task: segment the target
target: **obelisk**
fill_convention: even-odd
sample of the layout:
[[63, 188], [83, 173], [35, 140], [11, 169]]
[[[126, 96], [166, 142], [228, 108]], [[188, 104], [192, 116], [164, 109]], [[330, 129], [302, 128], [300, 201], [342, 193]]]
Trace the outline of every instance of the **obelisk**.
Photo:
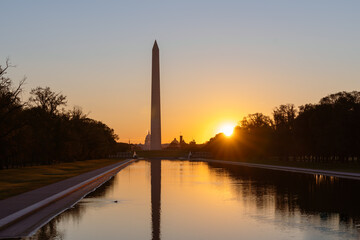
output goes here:
[[161, 122], [160, 99], [160, 76], [159, 53], [159, 49], [156, 40], [155, 40], [152, 51], [152, 81], [151, 104], [151, 133], [150, 150], [161, 150]]

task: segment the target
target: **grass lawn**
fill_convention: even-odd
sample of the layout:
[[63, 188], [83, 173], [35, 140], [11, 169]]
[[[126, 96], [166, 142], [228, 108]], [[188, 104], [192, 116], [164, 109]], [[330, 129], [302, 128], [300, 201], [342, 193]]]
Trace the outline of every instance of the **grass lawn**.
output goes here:
[[45, 165], [21, 168], [17, 169], [10, 169], [0, 170], [0, 199], [4, 199], [22, 193], [59, 181], [90, 171], [112, 164], [116, 163], [123, 160], [117, 159], [96, 159], [98, 160], [77, 161], [77, 162], [54, 164], [56, 165]]

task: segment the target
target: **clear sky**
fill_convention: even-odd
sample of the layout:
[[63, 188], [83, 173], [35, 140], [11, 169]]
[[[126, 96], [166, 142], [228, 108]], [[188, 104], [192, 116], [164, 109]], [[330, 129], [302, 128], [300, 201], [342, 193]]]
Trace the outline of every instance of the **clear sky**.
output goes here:
[[248, 114], [258, 112], [271, 115], [273, 108], [281, 104], [292, 103], [297, 106], [307, 103], [317, 103], [322, 96], [340, 91], [360, 90], [360, 1], [305, 0], [299, 1], [282, 0], [214, 1], [209, 0], [155, 1], [97, 1], [83, 0], [53, 1], [1, 0], [0, 61], [3, 65], [7, 56], [18, 68], [10, 70], [10, 76], [16, 81], [27, 75], [24, 98], [28, 98], [28, 91], [37, 86], [48, 86], [68, 97], [68, 107], [81, 106], [90, 117], [104, 122], [116, 131], [122, 141], [143, 142], [150, 125], [151, 47], [156, 38], [160, 47], [162, 119], [162, 142], [169, 142], [181, 133], [187, 142], [194, 139], [199, 143], [206, 141], [215, 134], [225, 122], [235, 124]]

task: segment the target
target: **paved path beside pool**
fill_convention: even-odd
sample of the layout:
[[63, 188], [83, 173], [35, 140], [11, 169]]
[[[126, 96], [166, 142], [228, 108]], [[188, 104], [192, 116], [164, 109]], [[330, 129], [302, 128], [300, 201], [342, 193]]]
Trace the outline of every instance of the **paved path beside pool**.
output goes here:
[[84, 196], [98, 187], [108, 180], [124, 167], [136, 160], [130, 159], [92, 171], [49, 185], [18, 195], [0, 201], [0, 238], [11, 238], [27, 236], [34, 232], [54, 217], [62, 212], [72, 206]]
[[254, 167], [267, 169], [285, 171], [291, 172], [295, 172], [309, 174], [316, 174], [320, 175], [336, 177], [349, 179], [360, 180], [360, 173], [341, 172], [337, 171], [322, 170], [316, 169], [301, 168], [295, 167], [291, 167], [272, 165], [264, 164], [260, 164], [241, 162], [236, 162], [220, 160], [206, 159], [201, 158], [197, 158], [195, 159], [190, 159], [193, 161], [199, 161], [212, 162], [224, 164], [236, 165], [250, 167]]

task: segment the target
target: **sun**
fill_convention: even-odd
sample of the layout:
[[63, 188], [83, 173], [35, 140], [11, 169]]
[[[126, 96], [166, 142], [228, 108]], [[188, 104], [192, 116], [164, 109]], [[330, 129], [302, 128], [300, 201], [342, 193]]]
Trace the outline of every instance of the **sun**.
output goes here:
[[230, 136], [232, 135], [235, 127], [235, 124], [225, 124], [221, 126], [219, 131], [220, 133], [224, 133], [225, 135], [229, 137]]

